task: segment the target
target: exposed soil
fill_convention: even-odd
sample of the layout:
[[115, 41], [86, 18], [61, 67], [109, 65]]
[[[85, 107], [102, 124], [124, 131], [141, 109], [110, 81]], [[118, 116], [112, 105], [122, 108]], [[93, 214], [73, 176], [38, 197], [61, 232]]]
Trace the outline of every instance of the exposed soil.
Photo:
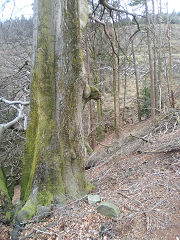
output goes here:
[[[121, 212], [120, 217], [116, 219], [109, 218], [101, 215], [96, 212], [97, 205], [89, 205], [86, 197], [82, 199], [70, 202], [64, 207], [54, 206], [50, 217], [40, 220], [37, 217], [20, 227], [22, 231], [18, 239], [39, 239], [43, 240], [47, 239], [84, 240], [97, 240], [101, 239], [124, 240], [180, 240], [180, 140], [180, 128], [176, 127], [162, 128], [156, 132], [151, 125], [151, 119], [138, 124], [126, 127], [123, 132], [119, 140], [115, 139], [114, 135], [109, 136], [102, 144], [97, 147], [95, 152], [92, 157], [97, 159], [95, 166], [86, 171], [87, 178], [95, 185], [94, 193], [99, 193], [103, 201], [110, 201], [118, 206]], [[8, 229], [4, 226], [0, 225], [0, 239], [11, 239], [7, 233], [13, 229]], [[145, 141], [140, 138], [144, 136]]]

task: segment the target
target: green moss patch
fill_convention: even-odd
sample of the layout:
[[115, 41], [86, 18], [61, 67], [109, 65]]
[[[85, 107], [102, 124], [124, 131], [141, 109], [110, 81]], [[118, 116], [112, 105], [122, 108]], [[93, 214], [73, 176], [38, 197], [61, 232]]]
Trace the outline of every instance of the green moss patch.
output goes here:
[[38, 195], [38, 204], [42, 205], [43, 206], [47, 206], [51, 204], [53, 200], [53, 194], [51, 192], [43, 190], [44, 191], [41, 191]]
[[2, 191], [2, 193], [10, 199], [7, 187], [6, 186], [6, 179], [2, 170], [2, 168], [0, 168], [0, 191]]
[[20, 222], [23, 222], [29, 219], [35, 215], [37, 211], [37, 203], [31, 199], [29, 199], [24, 206], [19, 212], [17, 216], [17, 220]]

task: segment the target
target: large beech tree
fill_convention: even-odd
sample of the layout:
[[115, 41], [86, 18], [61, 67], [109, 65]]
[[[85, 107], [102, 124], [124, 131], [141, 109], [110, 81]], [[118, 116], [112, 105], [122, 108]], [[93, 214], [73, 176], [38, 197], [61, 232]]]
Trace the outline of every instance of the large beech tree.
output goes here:
[[81, 44], [81, 33], [86, 24], [88, 17], [87, 3], [86, 0], [78, 0], [74, 1], [66, 0], [35, 0], [34, 36], [33, 75], [31, 87], [31, 98], [30, 123], [27, 132], [27, 141], [23, 163], [22, 180], [22, 192], [21, 197], [25, 204], [18, 215], [19, 220], [25, 220], [35, 214], [38, 205], [49, 205], [55, 201], [61, 203], [65, 201], [66, 196], [78, 198], [83, 195], [89, 190], [90, 186], [86, 181], [84, 175], [85, 150], [81, 116], [82, 106], [83, 90], [86, 85], [84, 77], [84, 73]]

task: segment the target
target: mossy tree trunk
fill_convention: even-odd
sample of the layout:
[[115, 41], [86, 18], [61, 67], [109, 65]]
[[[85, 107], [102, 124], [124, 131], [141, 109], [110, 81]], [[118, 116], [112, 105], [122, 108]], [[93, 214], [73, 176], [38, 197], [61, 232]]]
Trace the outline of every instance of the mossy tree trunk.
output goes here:
[[84, 176], [84, 169], [85, 151], [81, 117], [83, 89], [85, 85], [81, 44], [81, 31], [87, 21], [88, 16], [86, 0], [73, 1], [63, 0], [35, 0], [35, 17], [34, 56], [34, 63], [33, 76], [31, 88], [31, 99], [30, 124], [27, 133], [27, 142], [24, 157], [22, 179], [22, 191], [21, 198], [26, 203], [18, 215], [20, 221], [30, 218], [37, 210], [37, 205], [50, 205], [53, 201], [63, 202], [67, 195], [76, 198], [85, 194], [87, 190], [88, 186]]
[[3, 170], [0, 166], [0, 222], [9, 222], [11, 217], [12, 206], [11, 199], [7, 186], [6, 182], [6, 178], [4, 174]]

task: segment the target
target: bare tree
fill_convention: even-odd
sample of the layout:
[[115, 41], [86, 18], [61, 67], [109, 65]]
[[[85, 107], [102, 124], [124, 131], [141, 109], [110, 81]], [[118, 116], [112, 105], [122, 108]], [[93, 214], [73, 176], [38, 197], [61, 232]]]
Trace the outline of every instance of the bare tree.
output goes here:
[[171, 27], [168, 14], [167, 15], [167, 31], [168, 45], [169, 61], [169, 94], [170, 104], [172, 108], [175, 108], [174, 89], [174, 84], [173, 67], [172, 54], [172, 50], [171, 33]]
[[151, 43], [150, 28], [150, 21], [148, 7], [147, 0], [144, 0], [145, 6], [146, 15], [147, 31], [147, 38], [148, 46], [149, 62], [149, 67], [151, 83], [151, 115], [153, 120], [155, 116], [155, 108], [156, 110], [155, 101], [155, 89], [154, 76], [153, 59]]
[[[95, 145], [95, 126], [94, 119], [93, 108], [92, 103], [93, 102], [89, 101], [89, 106], [90, 122], [90, 134], [91, 146], [94, 151]], [[85, 41], [86, 45], [86, 55], [87, 71], [87, 75], [88, 83], [89, 87], [91, 85], [90, 78], [90, 58], [89, 53], [88, 40], [87, 31], [86, 33], [86, 37]]]

